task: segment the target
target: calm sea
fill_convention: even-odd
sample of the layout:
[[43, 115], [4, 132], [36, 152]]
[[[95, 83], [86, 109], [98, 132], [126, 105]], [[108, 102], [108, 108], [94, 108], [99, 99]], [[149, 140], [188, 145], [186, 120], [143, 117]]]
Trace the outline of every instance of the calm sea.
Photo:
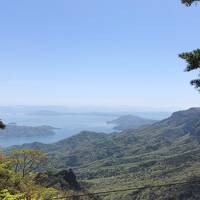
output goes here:
[[34, 142], [51, 143], [55, 142], [60, 140], [71, 136], [77, 134], [82, 131], [89, 131], [102, 132], [109, 133], [114, 131], [113, 129], [113, 125], [106, 122], [114, 119], [118, 116], [114, 114], [103, 115], [105, 114], [75, 114], [59, 115], [47, 116], [20, 114], [4, 114], [2, 117], [6, 123], [16, 123], [17, 125], [30, 126], [35, 126], [48, 125], [57, 128], [55, 136], [42, 137], [30, 138], [12, 138], [0, 139], [0, 146], [8, 146]]

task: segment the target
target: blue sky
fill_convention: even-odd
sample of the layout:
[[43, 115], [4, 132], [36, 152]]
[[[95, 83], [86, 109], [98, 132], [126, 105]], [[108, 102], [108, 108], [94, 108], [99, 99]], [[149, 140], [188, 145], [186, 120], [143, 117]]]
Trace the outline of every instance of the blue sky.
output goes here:
[[189, 81], [198, 75], [195, 73], [183, 73], [185, 63], [177, 57], [178, 53], [200, 47], [199, 39], [200, 31], [200, 6], [195, 6], [187, 8], [180, 4], [180, 0], [169, 0], [165, 1], [157, 0], [142, 1], [122, 0], [47, 0], [7, 0], [0, 2], [0, 55], [1, 83], [0, 88], [2, 92], [0, 100], [0, 105], [56, 105], [79, 106], [123, 106], [159, 108], [165, 109], [172, 108], [186, 108], [192, 106], [200, 106], [199, 93], [189, 85]]

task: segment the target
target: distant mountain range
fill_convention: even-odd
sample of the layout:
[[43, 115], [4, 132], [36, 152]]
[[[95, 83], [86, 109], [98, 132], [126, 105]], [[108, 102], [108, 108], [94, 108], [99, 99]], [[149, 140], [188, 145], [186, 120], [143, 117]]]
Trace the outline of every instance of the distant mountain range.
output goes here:
[[55, 116], [70, 115], [86, 115], [84, 116], [89, 115], [104, 116], [117, 116], [117, 114], [111, 113], [94, 112], [61, 112], [57, 111], [45, 110], [40, 110], [36, 111], [28, 113], [28, 115], [49, 116]]
[[109, 124], [115, 124], [116, 126], [115, 125], [114, 129], [119, 130], [133, 129], [138, 128], [141, 126], [152, 124], [156, 122], [156, 120], [147, 119], [136, 116], [130, 115], [126, 115], [122, 116], [118, 118], [111, 121], [106, 122]]
[[[39, 143], [25, 144], [16, 148], [28, 148], [39, 149], [45, 152], [50, 156], [51, 164], [51, 169], [63, 169], [69, 167], [73, 167], [78, 175], [79, 180], [82, 180], [90, 190], [95, 191], [110, 189], [118, 189], [142, 186], [150, 184], [163, 184], [175, 182], [188, 181], [200, 178], [200, 172], [200, 108], [191, 108], [190, 110], [175, 112], [168, 118], [150, 125], [134, 129], [126, 130], [116, 134], [109, 134], [90, 132], [84, 132], [69, 138], [65, 139], [53, 144], [43, 144]], [[136, 192], [127, 192], [123, 194], [113, 194], [104, 198], [113, 199], [166, 199], [200, 199], [200, 192], [198, 184], [186, 184], [175, 187], [169, 187], [157, 189], [145, 190], [136, 190]], [[193, 190], [197, 191], [194, 194]]]
[[28, 115], [40, 115], [49, 116], [64, 115], [69, 114], [66, 112], [60, 112], [56, 111], [44, 110], [38, 110], [40, 111], [36, 111], [28, 113]]

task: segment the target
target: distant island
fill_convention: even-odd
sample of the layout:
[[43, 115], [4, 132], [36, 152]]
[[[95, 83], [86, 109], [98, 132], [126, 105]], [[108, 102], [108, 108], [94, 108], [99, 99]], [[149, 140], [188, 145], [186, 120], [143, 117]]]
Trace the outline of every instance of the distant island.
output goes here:
[[11, 123], [6, 126], [6, 129], [2, 130], [0, 130], [0, 138], [17, 137], [35, 137], [50, 136], [55, 135], [55, 132], [56, 128], [49, 126], [44, 126], [46, 125], [40, 126], [35, 126], [37, 127], [29, 126], [19, 126], [14, 123]]
[[123, 116], [122, 116], [118, 118], [111, 121], [106, 122], [109, 124], [113, 124], [117, 125], [113, 128], [117, 130], [122, 130], [138, 128], [145, 125], [149, 125], [154, 123], [157, 121], [155, 120], [143, 118], [137, 116], [129, 115], [125, 115]]

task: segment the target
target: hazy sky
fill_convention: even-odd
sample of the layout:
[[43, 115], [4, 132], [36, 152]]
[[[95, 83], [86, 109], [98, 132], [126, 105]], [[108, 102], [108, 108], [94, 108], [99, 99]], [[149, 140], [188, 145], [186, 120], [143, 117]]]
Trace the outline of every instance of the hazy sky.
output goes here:
[[0, 105], [69, 105], [126, 106], [141, 106], [157, 108], [179, 108], [193, 106], [200, 106], [200, 94], [189, 85], [189, 81], [198, 75], [195, 73], [183, 73], [185, 63], [178, 58], [177, 54], [183, 51], [191, 50], [200, 47], [199, 37], [200, 33], [200, 6], [195, 6], [188, 8], [180, 4], [180, 0], [152, 0], [146, 1], [124, 0], [19, 0], [0, 1], [0, 57], [1, 83], [0, 88], [1, 92]]

